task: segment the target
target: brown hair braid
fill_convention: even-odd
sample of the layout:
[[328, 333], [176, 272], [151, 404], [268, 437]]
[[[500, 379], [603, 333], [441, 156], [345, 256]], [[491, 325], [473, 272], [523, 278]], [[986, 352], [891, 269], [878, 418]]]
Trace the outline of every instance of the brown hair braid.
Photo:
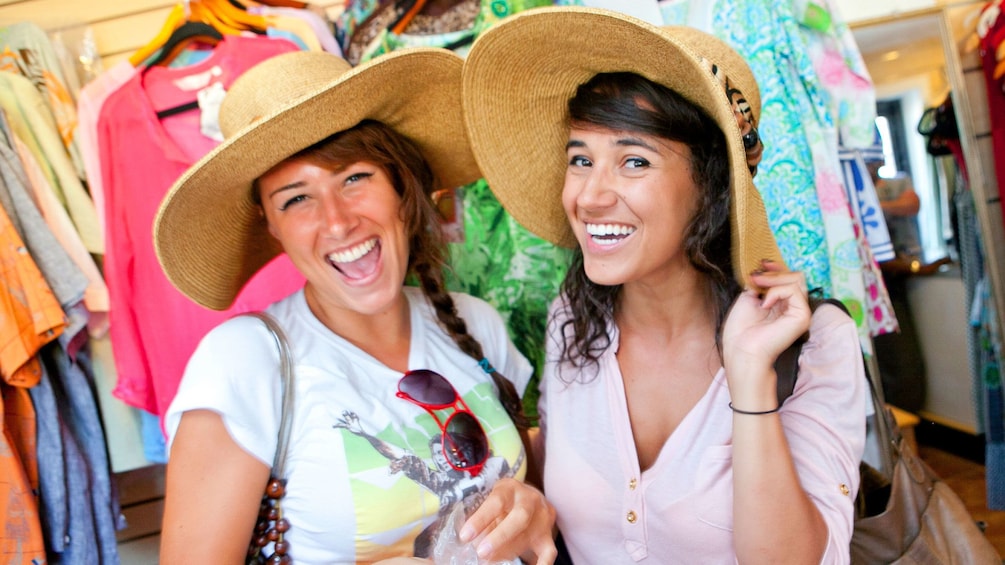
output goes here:
[[467, 332], [466, 323], [457, 313], [455, 305], [443, 282], [443, 271], [426, 262], [414, 264], [415, 271], [419, 278], [423, 292], [434, 307], [438, 319], [441, 325], [464, 352], [478, 361], [484, 370], [489, 373], [499, 391], [500, 400], [510, 417], [518, 428], [527, 429], [530, 423], [523, 410], [522, 403], [513, 383], [492, 367], [484, 356], [480, 343]]

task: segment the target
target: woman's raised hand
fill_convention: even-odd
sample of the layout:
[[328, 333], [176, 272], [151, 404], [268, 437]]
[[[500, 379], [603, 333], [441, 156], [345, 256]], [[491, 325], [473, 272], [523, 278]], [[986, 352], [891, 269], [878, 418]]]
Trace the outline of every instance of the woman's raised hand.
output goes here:
[[760, 287], [760, 292], [750, 289], [745, 290], [735, 301], [726, 318], [722, 334], [723, 364], [726, 369], [731, 391], [735, 389], [732, 377], [740, 373], [733, 368], [739, 368], [743, 373], [768, 371], [779, 355], [800, 336], [808, 330], [811, 313], [804, 273], [786, 271], [782, 265], [764, 260], [762, 269], [752, 274], [752, 281]]

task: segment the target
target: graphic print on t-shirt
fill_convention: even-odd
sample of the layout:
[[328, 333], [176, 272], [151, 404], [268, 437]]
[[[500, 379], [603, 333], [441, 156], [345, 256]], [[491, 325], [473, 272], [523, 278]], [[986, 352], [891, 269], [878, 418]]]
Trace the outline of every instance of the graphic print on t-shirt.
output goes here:
[[[356, 557], [393, 551], [428, 558], [443, 520], [453, 508], [454, 503], [463, 502], [466, 513], [474, 512], [499, 478], [508, 477], [522, 478], [525, 473], [523, 446], [508, 416], [499, 404], [491, 384], [483, 383], [472, 389], [463, 399], [489, 436], [490, 454], [477, 476], [451, 468], [442, 452], [442, 433], [434, 418], [416, 405], [414, 418], [402, 430], [389, 423], [382, 430], [368, 429], [365, 415], [345, 408], [331, 425], [342, 433], [349, 467], [359, 532], [376, 532], [356, 539]], [[440, 416], [442, 422], [451, 413], [448, 408]]]

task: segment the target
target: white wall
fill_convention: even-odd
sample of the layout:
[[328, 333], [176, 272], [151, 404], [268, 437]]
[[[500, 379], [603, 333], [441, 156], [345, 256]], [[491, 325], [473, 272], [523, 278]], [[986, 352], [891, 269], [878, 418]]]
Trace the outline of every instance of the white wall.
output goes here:
[[908, 297], [917, 328], [926, 367], [926, 401], [921, 413], [925, 418], [965, 431], [973, 433], [977, 428], [973, 400], [973, 389], [967, 352], [968, 315], [965, 308], [965, 292], [961, 276], [957, 270], [948, 273], [925, 277], [915, 277], [910, 280], [908, 286]]
[[936, 6], [936, 0], [834, 0], [844, 19], [849, 23], [890, 16], [901, 13], [919, 10]]

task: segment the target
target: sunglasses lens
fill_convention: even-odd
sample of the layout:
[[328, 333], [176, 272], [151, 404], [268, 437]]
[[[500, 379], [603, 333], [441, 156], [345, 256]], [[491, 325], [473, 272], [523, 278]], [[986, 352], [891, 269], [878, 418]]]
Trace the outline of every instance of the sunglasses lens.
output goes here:
[[444, 431], [444, 452], [451, 464], [458, 468], [464, 469], [483, 463], [488, 455], [488, 440], [478, 421], [468, 412], [458, 412], [449, 419]]
[[415, 370], [407, 373], [399, 382], [398, 390], [418, 402], [431, 405], [448, 405], [454, 403], [457, 397], [454, 390], [448, 381], [437, 373], [427, 370]]

